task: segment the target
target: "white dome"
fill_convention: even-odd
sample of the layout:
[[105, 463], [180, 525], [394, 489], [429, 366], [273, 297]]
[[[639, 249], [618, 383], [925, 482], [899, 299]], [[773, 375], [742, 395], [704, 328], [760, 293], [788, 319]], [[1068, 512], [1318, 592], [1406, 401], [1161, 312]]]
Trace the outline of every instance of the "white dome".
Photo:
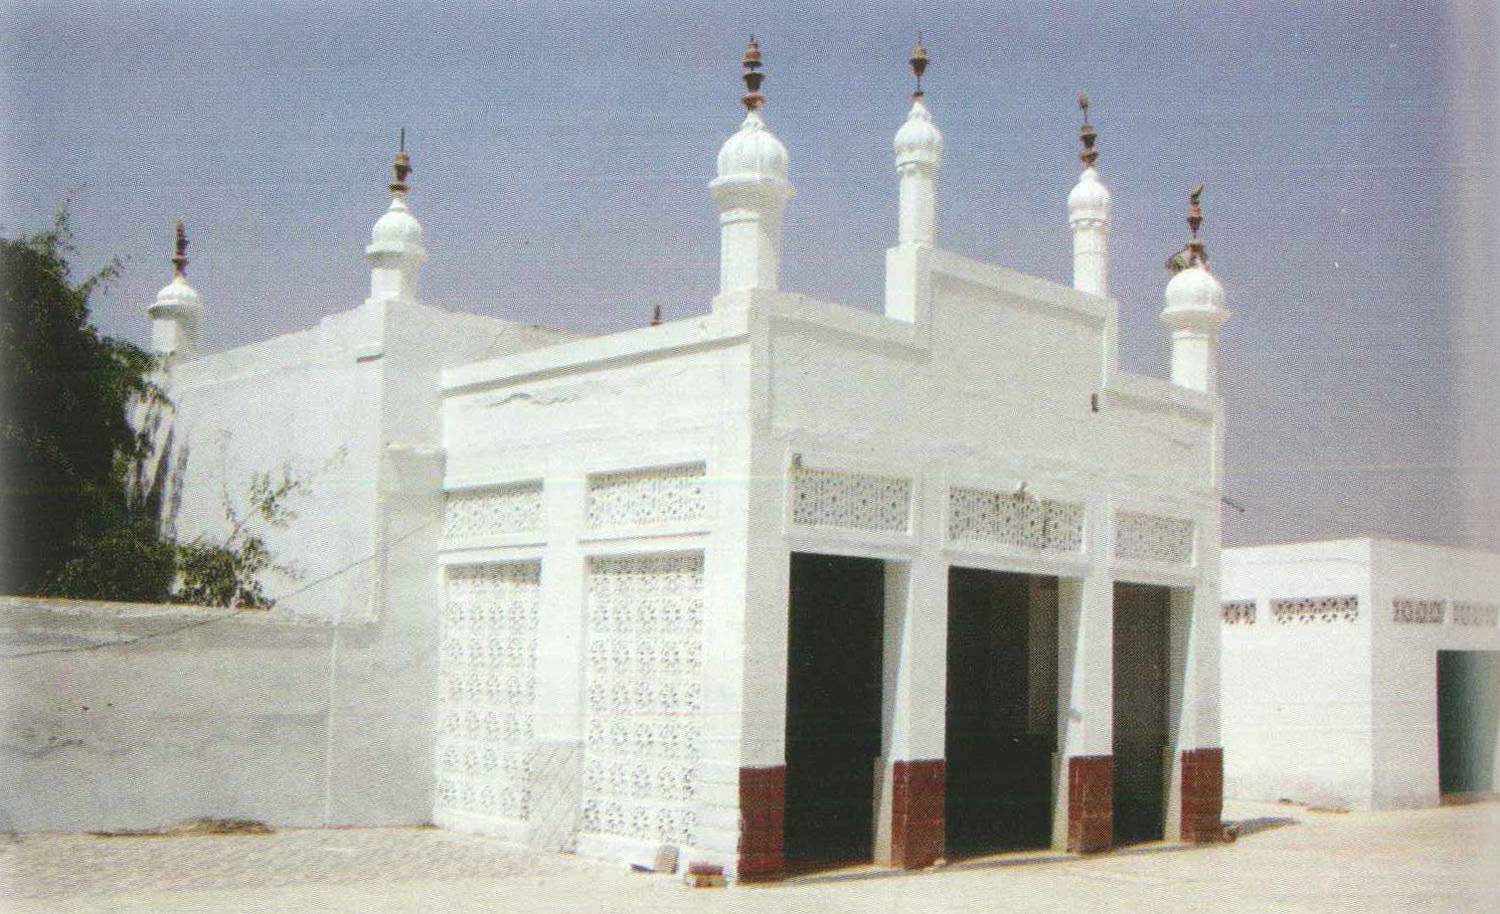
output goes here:
[[1100, 179], [1096, 168], [1090, 166], [1084, 170], [1068, 197], [1068, 211], [1070, 220], [1089, 219], [1108, 220], [1112, 194]]
[[1182, 270], [1175, 274], [1166, 287], [1165, 296], [1166, 305], [1161, 318], [1171, 326], [1202, 325], [1218, 326], [1228, 319], [1228, 313], [1225, 309], [1225, 290], [1217, 278], [1201, 266], [1196, 265]]
[[738, 131], [725, 142], [718, 153], [717, 172], [719, 178], [743, 178], [785, 181], [788, 173], [788, 155], [785, 147], [766, 127], [758, 112], [752, 110], [741, 125]]
[[402, 195], [395, 195], [387, 212], [375, 224], [372, 230], [372, 247], [387, 250], [398, 250], [412, 248], [421, 251], [423, 232], [421, 225], [412, 214]]
[[943, 147], [943, 139], [922, 99], [918, 98], [914, 102], [907, 119], [894, 137], [894, 148], [897, 166], [910, 162], [921, 162], [935, 165], [939, 163]]
[[157, 296], [155, 304], [150, 310], [173, 308], [177, 309], [186, 308], [201, 308], [200, 296], [194, 288], [186, 282], [184, 275], [179, 274], [174, 276], [171, 282], [160, 290]]

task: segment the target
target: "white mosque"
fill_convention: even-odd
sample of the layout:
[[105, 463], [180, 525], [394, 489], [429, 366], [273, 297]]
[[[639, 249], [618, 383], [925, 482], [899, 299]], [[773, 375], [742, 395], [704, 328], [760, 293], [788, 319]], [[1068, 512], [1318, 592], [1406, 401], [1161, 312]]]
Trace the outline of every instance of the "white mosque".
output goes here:
[[[1119, 310], [1108, 289], [1110, 205], [1084, 97], [1083, 171], [1067, 199], [1074, 262], [1071, 288], [942, 249], [938, 242], [938, 183], [944, 140], [920, 86], [928, 54], [913, 50], [918, 92], [894, 139], [898, 233], [886, 254], [883, 314], [781, 290], [782, 228], [793, 189], [787, 152], [762, 115], [762, 54], [753, 40], [744, 58], [745, 118], [721, 148], [709, 189], [721, 215], [720, 292], [695, 316], [589, 338], [421, 304], [418, 274], [429, 253], [409, 200], [410, 159], [398, 155], [389, 208], [371, 232], [369, 298], [304, 330], [216, 354], [199, 348], [207, 307], [185, 278], [185, 238], [179, 238], [176, 275], [148, 310], [173, 412], [160, 427], [169, 529], [180, 539], [216, 533], [226, 497], [254, 473], [289, 467], [310, 477], [294, 522], [266, 539], [300, 574], [266, 581], [277, 607], [141, 649], [130, 665], [96, 652], [89, 671], [54, 675], [105, 678], [138, 711], [109, 768], [59, 767], [59, 755], [7, 763], [13, 828], [95, 828], [229, 814], [289, 825], [434, 824], [617, 860], [708, 864], [744, 882], [851, 859], [917, 869], [941, 858], [1033, 847], [1095, 852], [1144, 840], [1211, 841], [1220, 838], [1219, 571], [1224, 421], [1215, 368], [1226, 294], [1210, 268], [1193, 194], [1190, 240], [1164, 293], [1172, 378], [1129, 375], [1118, 368]], [[197, 726], [158, 735], [163, 689]]]

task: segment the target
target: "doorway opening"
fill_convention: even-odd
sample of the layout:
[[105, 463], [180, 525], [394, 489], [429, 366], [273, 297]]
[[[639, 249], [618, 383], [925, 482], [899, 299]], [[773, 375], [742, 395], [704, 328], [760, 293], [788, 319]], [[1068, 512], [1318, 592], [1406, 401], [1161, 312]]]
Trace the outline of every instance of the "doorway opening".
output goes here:
[[1500, 651], [1457, 651], [1439, 650], [1437, 654], [1437, 691], [1439, 788], [1442, 795], [1488, 794], [1495, 792], [1496, 746], [1500, 707]]
[[1114, 588], [1113, 627], [1113, 753], [1114, 757], [1113, 840], [1116, 845], [1163, 840], [1165, 825], [1168, 742], [1170, 588], [1117, 582]]
[[786, 736], [786, 796], [784, 820], [784, 854], [789, 869], [802, 871], [873, 860], [875, 832], [875, 766], [882, 747], [882, 654], [885, 601], [885, 564], [882, 560], [804, 553], [791, 553], [789, 599]]
[[946, 736], [946, 847], [950, 857], [1046, 847], [1051, 845], [1055, 780], [1053, 770], [1057, 738], [1057, 661], [1058, 583], [1057, 578], [956, 567], [949, 570]]

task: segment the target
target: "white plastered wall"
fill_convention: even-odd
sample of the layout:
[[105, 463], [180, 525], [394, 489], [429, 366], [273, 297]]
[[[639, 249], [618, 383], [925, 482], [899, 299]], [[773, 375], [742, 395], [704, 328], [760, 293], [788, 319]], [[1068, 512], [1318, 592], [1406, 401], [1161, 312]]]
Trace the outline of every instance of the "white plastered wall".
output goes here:
[[366, 561], [374, 549], [383, 373], [379, 358], [383, 329], [379, 313], [363, 307], [329, 316], [312, 328], [224, 352], [208, 354], [173, 368], [166, 389], [173, 404], [170, 423], [159, 433], [159, 443], [170, 449], [165, 486], [165, 520], [179, 541], [222, 542], [230, 532], [225, 501], [241, 516], [247, 515], [253, 475], [271, 472], [274, 482], [284, 468], [308, 489], [283, 500], [299, 516], [284, 530], [251, 521], [250, 529], [263, 537], [275, 560], [296, 566], [298, 577], [271, 572], [261, 577], [266, 592], [284, 611], [326, 619], [372, 614], [372, 570]]
[[[1437, 805], [1439, 798], [1438, 715], [1436, 681], [1437, 652], [1441, 650], [1500, 651], [1500, 627], [1458, 624], [1453, 603], [1460, 601], [1492, 606], [1500, 604], [1500, 556], [1488, 553], [1376, 539], [1372, 544], [1372, 613], [1374, 628], [1372, 659], [1373, 779], [1370, 804], [1379, 809]], [[1396, 600], [1435, 600], [1444, 602], [1441, 622], [1397, 622], [1393, 604]]]
[[174, 366], [168, 384], [175, 409], [159, 440], [184, 470], [167, 506], [179, 539], [224, 537], [223, 490], [243, 499], [253, 474], [290, 465], [311, 491], [287, 500], [297, 515], [285, 530], [264, 531], [273, 556], [300, 564], [302, 578], [267, 577], [266, 592], [279, 599], [276, 609], [233, 617], [220, 610], [14, 601], [1, 607], [6, 639], [0, 756], [8, 792], [0, 829], [65, 830], [154, 827], [198, 816], [238, 816], [289, 826], [419, 824], [431, 819], [433, 682], [436, 627], [435, 525], [441, 505], [442, 461], [438, 448], [438, 374], [443, 365], [536, 346], [561, 337], [550, 331], [408, 303], [385, 303], [332, 315], [313, 328]]
[[[1223, 601], [1258, 600], [1256, 621], [1222, 626], [1223, 669], [1222, 684], [1227, 795], [1246, 798], [1277, 799], [1364, 809], [1430, 806], [1439, 802], [1436, 672], [1438, 650], [1500, 650], [1500, 628], [1455, 623], [1455, 601], [1492, 606], [1500, 603], [1500, 557], [1485, 553], [1383, 540], [1360, 539], [1225, 550], [1223, 566]], [[1361, 607], [1357, 622], [1275, 622], [1270, 616], [1271, 599], [1330, 596], [1357, 593]], [[1428, 622], [1397, 622], [1394, 604], [1398, 600], [1439, 601], [1441, 615]]]
[[[780, 482], [752, 512], [752, 551], [760, 571], [752, 614], [761, 642], [746, 647], [764, 658], [754, 712], [745, 708], [761, 764], [780, 764], [784, 706], [787, 553], [803, 551], [875, 557], [888, 562], [886, 669], [885, 786], [876, 796], [888, 803], [890, 767], [894, 761], [940, 759], [944, 754], [947, 572], [952, 564], [1049, 575], [1060, 578], [1058, 842], [1066, 841], [1066, 756], [1111, 754], [1112, 582], [1128, 580], [1172, 586], [1192, 597], [1177, 613], [1178, 674], [1173, 693], [1177, 750], [1217, 745], [1217, 592], [1219, 420], [1217, 400], [1155, 380], [1124, 375], [1116, 370], [1114, 302], [930, 248], [900, 247], [887, 252], [889, 319], [792, 294], [766, 299], [751, 321], [757, 358], [764, 348], [768, 377], [756, 391], [757, 473]], [[1084, 505], [1086, 536], [1074, 552], [1037, 550], [948, 540], [949, 488], [957, 485], [1009, 493], [1023, 485], [1031, 496]], [[796, 524], [788, 511], [785, 481], [794, 461], [809, 468], [910, 480], [910, 524], [906, 530], [859, 528], [861, 522], [835, 518], [823, 525]], [[1115, 559], [1110, 528], [1119, 509], [1193, 521], [1197, 543], [1185, 562]]]
[[[1221, 626], [1221, 697], [1226, 797], [1266, 800], [1288, 799], [1309, 804], [1351, 808], [1371, 808], [1374, 752], [1371, 660], [1372, 620], [1379, 611], [1370, 584], [1371, 541], [1347, 540], [1321, 543], [1231, 549], [1223, 552], [1222, 601], [1256, 601], [1255, 622]], [[1358, 618], [1277, 622], [1272, 615], [1273, 600], [1347, 596], [1358, 598]]]
[[[747, 506], [754, 481], [749, 462], [748, 387], [751, 375], [743, 324], [736, 316], [715, 314], [460, 368], [446, 373], [443, 434], [447, 457], [446, 486], [451, 493], [522, 481], [540, 481], [545, 507], [540, 529], [443, 543], [440, 561], [446, 566], [524, 559], [541, 561], [541, 622], [536, 643], [535, 730], [537, 744], [569, 748], [586, 775], [590, 763], [589, 724], [610, 722], [588, 693], [590, 559], [701, 554], [703, 574], [701, 708], [691, 716], [700, 750], [693, 766], [692, 799], [662, 801], [663, 808], [689, 806], [693, 824], [686, 840], [655, 840], [636, 828], [600, 829], [579, 814], [575, 849], [586, 855], [650, 863], [661, 843], [676, 843], [685, 858], [733, 864], [739, 846], [738, 800], [744, 672]], [[639, 516], [601, 527], [589, 521], [590, 478], [670, 467], [701, 468], [705, 507], [686, 520], [654, 521], [649, 497], [641, 503]], [[535, 844], [541, 834], [556, 835], [555, 823], [507, 821], [440, 811], [438, 822]], [[650, 803], [650, 793], [605, 796], [604, 802]], [[573, 788], [575, 805], [594, 789], [585, 783]]]

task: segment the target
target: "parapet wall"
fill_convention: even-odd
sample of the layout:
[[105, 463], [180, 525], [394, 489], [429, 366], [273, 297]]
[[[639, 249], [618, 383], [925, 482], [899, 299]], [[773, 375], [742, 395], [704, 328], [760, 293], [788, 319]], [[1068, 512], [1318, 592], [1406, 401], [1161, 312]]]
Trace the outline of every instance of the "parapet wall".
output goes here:
[[[249, 611], [0, 597], [0, 831], [23, 832], [150, 828], [199, 817], [243, 817], [283, 826], [414, 824], [430, 819], [431, 764], [430, 707], [398, 706], [356, 721], [339, 711], [338, 693], [360, 693], [362, 679], [385, 667], [399, 648], [388, 624], [372, 619], [334, 624], [306, 621], [278, 611]], [[382, 743], [401, 778], [341, 778], [362, 765], [359, 757], [370, 742]], [[407, 662], [418, 668], [431, 645], [410, 643]]]

